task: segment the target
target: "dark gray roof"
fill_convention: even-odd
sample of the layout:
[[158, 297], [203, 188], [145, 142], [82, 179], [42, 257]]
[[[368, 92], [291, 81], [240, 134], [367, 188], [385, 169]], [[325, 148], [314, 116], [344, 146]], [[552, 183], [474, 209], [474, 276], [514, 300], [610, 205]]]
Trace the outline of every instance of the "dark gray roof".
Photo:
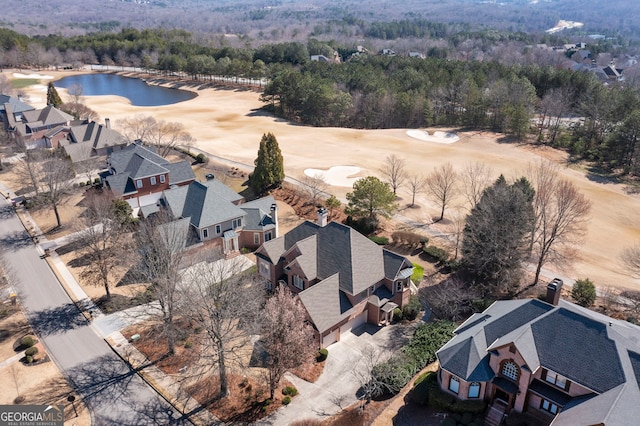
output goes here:
[[168, 172], [168, 169], [157, 163], [148, 160], [139, 154], [135, 153], [130, 157], [129, 161], [124, 169], [124, 173], [133, 179], [138, 179], [163, 174]]
[[400, 271], [407, 268], [412, 268], [413, 266], [409, 260], [405, 257], [392, 252], [385, 249], [383, 249], [384, 269], [385, 277], [393, 282], [397, 278]]
[[71, 142], [76, 143], [90, 143], [92, 148], [97, 149], [108, 147], [110, 146], [127, 145], [127, 140], [118, 132], [98, 123], [91, 121], [93, 122], [85, 123], [78, 125], [71, 125], [70, 130]]
[[[624, 374], [617, 351], [615, 342], [608, 336], [607, 325], [593, 320], [577, 313], [561, 308], [557, 308], [552, 312], [532, 323], [531, 327], [541, 365], [560, 374], [597, 392], [602, 393], [625, 382]], [[588, 341], [588, 349], [584, 346]]]
[[134, 143], [119, 151], [113, 152], [108, 159], [110, 167], [117, 173], [123, 173], [134, 155], [137, 155], [150, 161], [157, 164], [166, 164], [168, 161], [151, 150], [150, 149]]
[[70, 115], [52, 106], [48, 106], [38, 110], [26, 110], [23, 114], [23, 121], [26, 123], [34, 123], [34, 127], [49, 126], [71, 122], [74, 118]]
[[314, 324], [320, 333], [328, 330], [347, 317], [352, 313], [353, 307], [346, 295], [339, 290], [340, 281], [337, 273], [316, 284], [305, 290], [298, 295], [310, 316]]
[[233, 219], [244, 217], [246, 213], [241, 209], [229, 201], [217, 191], [221, 187], [210, 182], [204, 183], [194, 181], [188, 185], [165, 191], [163, 195], [164, 200], [174, 217], [190, 218], [191, 224], [196, 228], [201, 229]]
[[122, 174], [118, 174], [114, 175], [107, 175], [106, 180], [107, 185], [116, 196], [121, 196], [125, 194], [135, 193], [137, 190], [133, 182], [128, 175]]
[[369, 286], [379, 282], [385, 277], [385, 266], [382, 249], [366, 237], [349, 227], [332, 221], [323, 227], [307, 220], [279, 238], [284, 241], [284, 250], [276, 255], [276, 250], [269, 250], [275, 247], [281, 247], [282, 243], [265, 243], [265, 247], [271, 259], [277, 263], [277, 259], [299, 241], [303, 240], [312, 235], [317, 235], [317, 277], [307, 277], [323, 279], [338, 272], [340, 281], [340, 289], [349, 294], [355, 295], [367, 290]]
[[[537, 300], [497, 301], [481, 314], [475, 314], [454, 331], [455, 336], [437, 352], [437, 356], [442, 368], [468, 381], [480, 381], [478, 371], [487, 373], [482, 364], [489, 360], [491, 350], [512, 343], [526, 361], [529, 370], [534, 371], [541, 367], [552, 370], [599, 394], [571, 399], [555, 419], [553, 424], [566, 425], [600, 424], [635, 424], [640, 413], [640, 379], [640, 328], [625, 321], [616, 320], [563, 300], [556, 307]], [[546, 387], [537, 384], [531, 389], [535, 392], [545, 392]]]

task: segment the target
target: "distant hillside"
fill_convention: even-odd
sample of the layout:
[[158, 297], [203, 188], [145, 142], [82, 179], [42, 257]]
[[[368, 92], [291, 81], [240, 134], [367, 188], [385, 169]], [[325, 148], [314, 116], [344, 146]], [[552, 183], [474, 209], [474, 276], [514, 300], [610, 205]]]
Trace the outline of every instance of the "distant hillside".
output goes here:
[[640, 38], [640, 20], [632, 18], [640, 16], [640, 2], [633, 0], [611, 0], [604, 2], [593, 0], [506, 0], [499, 1], [455, 0], [409, 0], [399, 3], [395, 0], [346, 0], [339, 2], [324, 0], [142, 0], [131, 1], [87, 0], [80, 2], [72, 0], [51, 0], [44, 2], [37, 0], [0, 0], [3, 10], [0, 25], [28, 35], [44, 35], [54, 33], [69, 35], [128, 27], [143, 28], [179, 28], [202, 34], [230, 34], [246, 36], [253, 40], [267, 39], [273, 41], [303, 37], [320, 32], [326, 33], [326, 22], [338, 21], [329, 27], [338, 37], [361, 37], [357, 22], [389, 22], [395, 20], [423, 19], [435, 22], [462, 23], [474, 26], [529, 32], [541, 32], [552, 27], [560, 20], [584, 22], [584, 28], [570, 30], [586, 34], [597, 33], [628, 38]]

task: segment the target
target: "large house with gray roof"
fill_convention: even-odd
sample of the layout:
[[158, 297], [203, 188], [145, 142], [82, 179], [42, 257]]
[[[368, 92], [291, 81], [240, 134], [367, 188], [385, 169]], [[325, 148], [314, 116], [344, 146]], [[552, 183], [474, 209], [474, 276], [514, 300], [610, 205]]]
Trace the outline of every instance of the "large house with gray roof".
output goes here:
[[220, 245], [224, 254], [228, 257], [238, 254], [242, 248], [255, 249], [263, 243], [278, 236], [277, 207], [275, 199], [270, 196], [244, 203], [244, 198], [216, 179], [205, 182], [194, 181], [187, 185], [165, 190], [156, 205], [148, 205], [141, 208], [142, 217], [148, 217], [164, 208], [175, 220], [186, 220], [190, 225], [194, 241], [201, 243], [211, 243]]
[[438, 378], [441, 389], [464, 400], [485, 400], [490, 406], [486, 424], [497, 425], [511, 412], [529, 412], [549, 424], [558, 425], [625, 425], [636, 424], [640, 415], [640, 327], [625, 321], [617, 320], [559, 299], [562, 282], [556, 279], [548, 287], [546, 302], [535, 299], [498, 301], [481, 313], [474, 314], [454, 331], [454, 337], [436, 353], [440, 366]]
[[109, 168], [101, 177], [106, 188], [110, 189], [115, 196], [125, 200], [135, 209], [143, 206], [156, 204], [161, 197], [163, 192], [171, 187], [188, 185], [195, 180], [195, 175], [189, 162], [181, 161], [172, 163], [151, 150], [137, 143], [133, 143], [125, 148], [112, 153], [107, 160]]
[[256, 252], [258, 272], [273, 289], [276, 285], [286, 285], [302, 302], [315, 329], [319, 347], [325, 347], [339, 340], [340, 336], [365, 323], [384, 324], [391, 322], [393, 309], [407, 305], [410, 296], [413, 265], [407, 258], [384, 249], [350, 227], [334, 222], [327, 223], [326, 210], [320, 208], [317, 222], [306, 221], [279, 238], [264, 243]]
[[0, 118], [3, 123], [4, 129], [11, 130], [15, 127], [17, 123], [22, 122], [23, 113], [27, 111], [34, 111], [34, 107], [24, 102], [19, 98], [4, 94], [0, 94]]
[[69, 127], [74, 119], [74, 117], [52, 106], [48, 106], [41, 109], [26, 110], [22, 112], [20, 121], [16, 121], [14, 125], [9, 128], [10, 133], [15, 140], [26, 148], [29, 149], [46, 146], [46, 137], [49, 132], [58, 127]]
[[62, 148], [74, 164], [85, 161], [95, 157], [100, 157], [109, 155], [113, 152], [123, 149], [129, 144], [128, 140], [118, 132], [110, 128], [110, 119], [105, 119], [105, 125], [96, 122], [86, 120], [75, 123], [68, 127], [58, 127], [51, 130], [45, 137], [47, 141], [47, 147], [54, 148]]

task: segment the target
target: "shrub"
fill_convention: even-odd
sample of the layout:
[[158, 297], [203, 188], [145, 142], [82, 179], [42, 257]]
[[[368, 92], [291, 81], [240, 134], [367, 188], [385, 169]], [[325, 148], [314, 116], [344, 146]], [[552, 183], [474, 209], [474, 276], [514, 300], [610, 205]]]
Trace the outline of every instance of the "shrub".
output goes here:
[[86, 186], [91, 186], [91, 180], [87, 180], [85, 183]]
[[31, 356], [27, 356], [25, 357], [25, 361], [27, 364], [31, 364], [33, 361], [33, 357]]
[[369, 236], [368, 238], [375, 243], [382, 246], [386, 245], [389, 243], [389, 239], [387, 237], [377, 236]]
[[418, 404], [427, 405], [428, 403], [428, 396], [430, 388], [436, 380], [436, 372], [426, 372], [419, 376], [416, 380], [413, 388], [410, 392], [409, 396], [412, 401]]
[[448, 256], [447, 251], [443, 249], [432, 245], [429, 245], [423, 249], [423, 252], [437, 261], [443, 263], [447, 261], [448, 260]]
[[328, 350], [325, 348], [323, 348], [319, 350], [316, 356], [316, 361], [318, 362], [322, 362], [326, 360], [328, 356]]
[[404, 306], [402, 311], [404, 318], [410, 321], [414, 320], [422, 309], [422, 305], [420, 301], [417, 297], [412, 295], [410, 298], [409, 303], [405, 306]]
[[86, 184], [84, 181], [83, 182], [79, 182], [78, 185], [80, 187], [84, 187]]
[[420, 245], [425, 238], [421, 235], [413, 232], [403, 231], [395, 231], [392, 235], [393, 241], [395, 245], [407, 245], [413, 247]]
[[184, 344], [184, 348], [188, 349], [193, 347], [193, 343], [190, 341], [186, 341]]
[[30, 347], [25, 350], [25, 355], [28, 356], [32, 357], [36, 355], [38, 352], [38, 348], [34, 346]]
[[94, 178], [93, 183], [95, 184], [99, 184], [101, 183], [101, 179], [99, 177], [95, 177], [97, 178]]
[[200, 164], [204, 164], [208, 163], [208, 158], [205, 154], [201, 153], [200, 153], [195, 157], [196, 163]]
[[394, 308], [393, 313], [393, 320], [394, 322], [398, 322], [402, 320], [403, 318], [403, 312], [400, 308], [396, 307], [398, 308]]
[[286, 387], [282, 389], [283, 396], [284, 395], [293, 397], [296, 396], [298, 393], [298, 389], [293, 386], [286, 386]]
[[29, 336], [24, 336], [20, 341], [20, 346], [24, 348], [28, 348], [32, 347], [35, 343], [35, 339], [33, 337]]
[[576, 280], [571, 291], [571, 295], [578, 305], [585, 307], [589, 307], [595, 302], [596, 298], [596, 290], [595, 286], [592, 281], [587, 278], [583, 279]]
[[291, 400], [291, 397], [289, 396], [285, 396], [282, 401], [283, 405], [287, 405], [290, 404]]

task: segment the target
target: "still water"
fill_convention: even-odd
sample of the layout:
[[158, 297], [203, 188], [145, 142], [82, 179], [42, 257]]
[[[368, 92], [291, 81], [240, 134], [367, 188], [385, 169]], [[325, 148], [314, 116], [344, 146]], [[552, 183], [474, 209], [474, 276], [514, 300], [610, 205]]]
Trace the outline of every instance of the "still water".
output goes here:
[[173, 104], [192, 99], [197, 95], [191, 92], [182, 90], [149, 85], [141, 80], [112, 74], [81, 74], [62, 78], [54, 83], [54, 86], [69, 89], [74, 85], [78, 85], [82, 86], [82, 92], [83, 96], [107, 95], [115, 95], [125, 97], [135, 106], [160, 106]]

